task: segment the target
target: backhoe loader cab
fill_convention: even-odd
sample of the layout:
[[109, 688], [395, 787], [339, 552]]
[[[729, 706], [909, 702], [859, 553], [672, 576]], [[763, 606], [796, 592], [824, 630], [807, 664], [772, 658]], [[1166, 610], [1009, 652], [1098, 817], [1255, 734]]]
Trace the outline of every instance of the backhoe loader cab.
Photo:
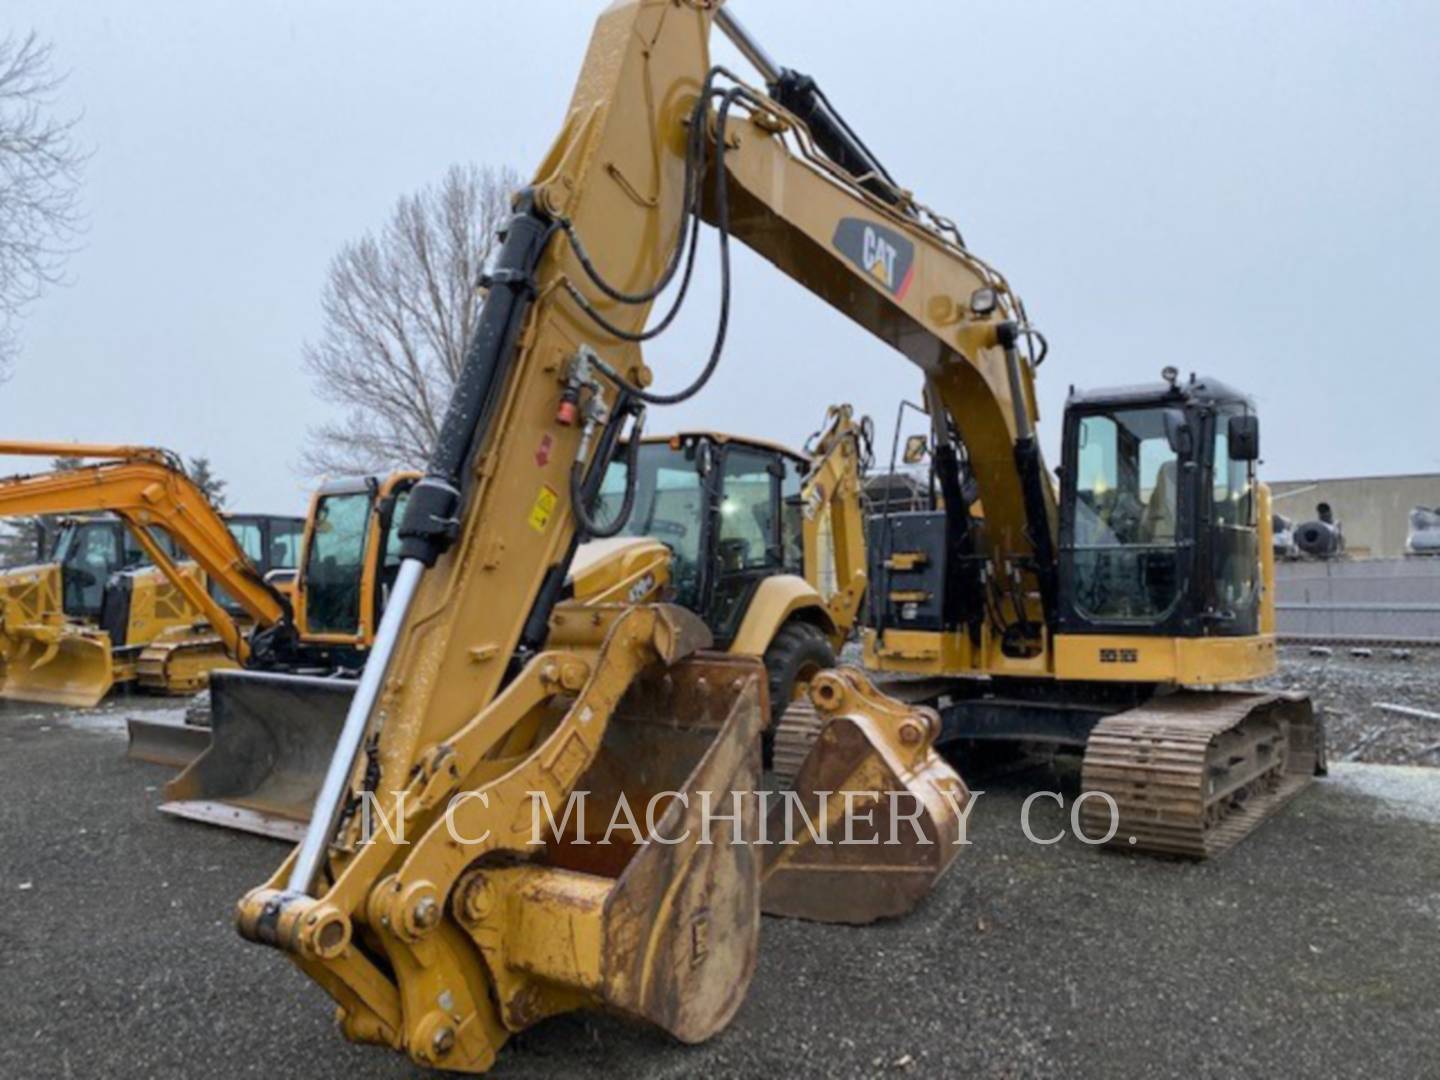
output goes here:
[[341, 666], [358, 667], [382, 613], [399, 563], [398, 538], [393, 527], [402, 518], [408, 494], [418, 476], [412, 473], [395, 473], [385, 477], [353, 477], [328, 481], [314, 494], [306, 525], [295, 602], [296, 626], [306, 646], [329, 652]]
[[[673, 601], [699, 615], [710, 629], [718, 648], [727, 648], [734, 642], [761, 586], [782, 574], [805, 579], [801, 485], [810, 462], [802, 455], [772, 443], [707, 432], [690, 432], [671, 437], [645, 439], [638, 452], [634, 507], [621, 535], [656, 538], [670, 548]], [[628, 480], [624, 458], [611, 464], [601, 490], [598, 513], [602, 522], [618, 512]], [[817, 594], [816, 609], [824, 611]]]

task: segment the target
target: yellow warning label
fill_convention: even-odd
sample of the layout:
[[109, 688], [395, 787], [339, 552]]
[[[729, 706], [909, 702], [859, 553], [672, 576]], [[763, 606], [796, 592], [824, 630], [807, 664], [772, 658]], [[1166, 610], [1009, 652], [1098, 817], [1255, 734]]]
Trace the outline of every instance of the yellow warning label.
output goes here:
[[546, 528], [558, 503], [558, 493], [547, 485], [542, 485], [528, 518], [530, 526], [538, 532], [543, 532]]

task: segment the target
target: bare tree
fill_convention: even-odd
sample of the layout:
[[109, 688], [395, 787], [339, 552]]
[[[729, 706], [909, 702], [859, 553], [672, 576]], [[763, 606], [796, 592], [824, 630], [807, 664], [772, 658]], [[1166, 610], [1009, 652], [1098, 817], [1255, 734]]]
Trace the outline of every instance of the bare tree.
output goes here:
[[31, 33], [23, 38], [0, 38], [0, 380], [6, 376], [16, 348], [16, 326], [22, 310], [39, 296], [44, 287], [61, 281], [61, 269], [79, 225], [78, 190], [80, 170], [86, 156], [73, 139], [76, 118], [62, 119], [53, 115], [54, 96], [65, 78], [52, 70], [52, 47]]
[[400, 199], [382, 230], [346, 245], [332, 262], [323, 296], [324, 330], [319, 340], [305, 345], [304, 362], [322, 399], [344, 407], [344, 419], [311, 430], [302, 465], [312, 474], [381, 472], [398, 467], [423, 465], [436, 438], [479, 311], [478, 281], [521, 178], [513, 170], [456, 165], [437, 184]]

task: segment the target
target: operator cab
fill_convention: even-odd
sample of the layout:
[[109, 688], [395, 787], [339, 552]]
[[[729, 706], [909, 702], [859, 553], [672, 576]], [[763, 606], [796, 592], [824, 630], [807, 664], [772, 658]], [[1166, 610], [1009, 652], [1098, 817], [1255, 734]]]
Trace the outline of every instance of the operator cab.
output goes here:
[[1066, 404], [1060, 506], [1060, 574], [1056, 630], [1065, 634], [1142, 634], [1184, 637], [1256, 635], [1259, 631], [1260, 593], [1255, 465], [1259, 455], [1258, 419], [1252, 399], [1216, 380], [1202, 377], [1182, 384], [1168, 367], [1162, 383], [1130, 388], [1072, 392]]
[[[97, 620], [101, 618], [112, 576], [118, 573], [150, 566], [150, 560], [123, 522], [112, 514], [63, 518], [52, 542], [42, 539], [42, 557], [60, 565], [62, 589], [62, 611], [71, 618]], [[177, 558], [177, 549], [168, 533], [158, 527], [150, 527], [151, 535], [169, 557]]]
[[362, 649], [377, 626], [388, 600], [400, 563], [398, 528], [392, 527], [402, 520], [409, 493], [419, 475], [406, 472], [384, 477], [353, 477], [328, 481], [315, 495], [302, 554], [297, 601], [297, 621], [306, 639], [343, 648]]
[[[298, 571], [300, 552], [305, 523], [301, 517], [236, 513], [224, 515], [226, 527], [249, 561], [267, 581], [291, 581]], [[208, 587], [210, 595], [235, 617], [243, 617], [244, 613], [240, 604], [216, 582], [211, 581]]]
[[[803, 574], [803, 520], [800, 492], [808, 461], [804, 456], [778, 445], [706, 432], [693, 432], [643, 440], [639, 449], [634, 506], [620, 536], [655, 538], [671, 549], [674, 602], [700, 615], [710, 628], [719, 648], [728, 647], [760, 582], [778, 573]], [[628, 480], [625, 454], [618, 454], [606, 472], [594, 513], [598, 521], [609, 522], [619, 512]]]

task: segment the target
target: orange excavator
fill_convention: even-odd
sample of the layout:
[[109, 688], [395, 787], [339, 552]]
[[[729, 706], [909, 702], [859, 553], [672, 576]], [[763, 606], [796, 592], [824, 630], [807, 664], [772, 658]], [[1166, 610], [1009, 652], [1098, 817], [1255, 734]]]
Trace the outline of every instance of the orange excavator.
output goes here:
[[184, 694], [203, 688], [211, 670], [243, 664], [250, 655], [249, 627], [278, 625], [289, 619], [286, 596], [265, 580], [266, 560], [252, 562], [241, 545], [253, 533], [265, 553], [294, 551], [299, 519], [256, 515], [225, 517], [186, 475], [177, 458], [165, 451], [143, 447], [0, 441], [0, 454], [98, 460], [92, 465], [0, 480], [0, 513], [14, 516], [103, 513], [110, 517], [68, 522], [54, 546], [55, 559], [0, 574], [0, 662], [4, 664], [0, 697], [87, 707], [100, 702], [115, 684], [132, 682], [152, 692]]

